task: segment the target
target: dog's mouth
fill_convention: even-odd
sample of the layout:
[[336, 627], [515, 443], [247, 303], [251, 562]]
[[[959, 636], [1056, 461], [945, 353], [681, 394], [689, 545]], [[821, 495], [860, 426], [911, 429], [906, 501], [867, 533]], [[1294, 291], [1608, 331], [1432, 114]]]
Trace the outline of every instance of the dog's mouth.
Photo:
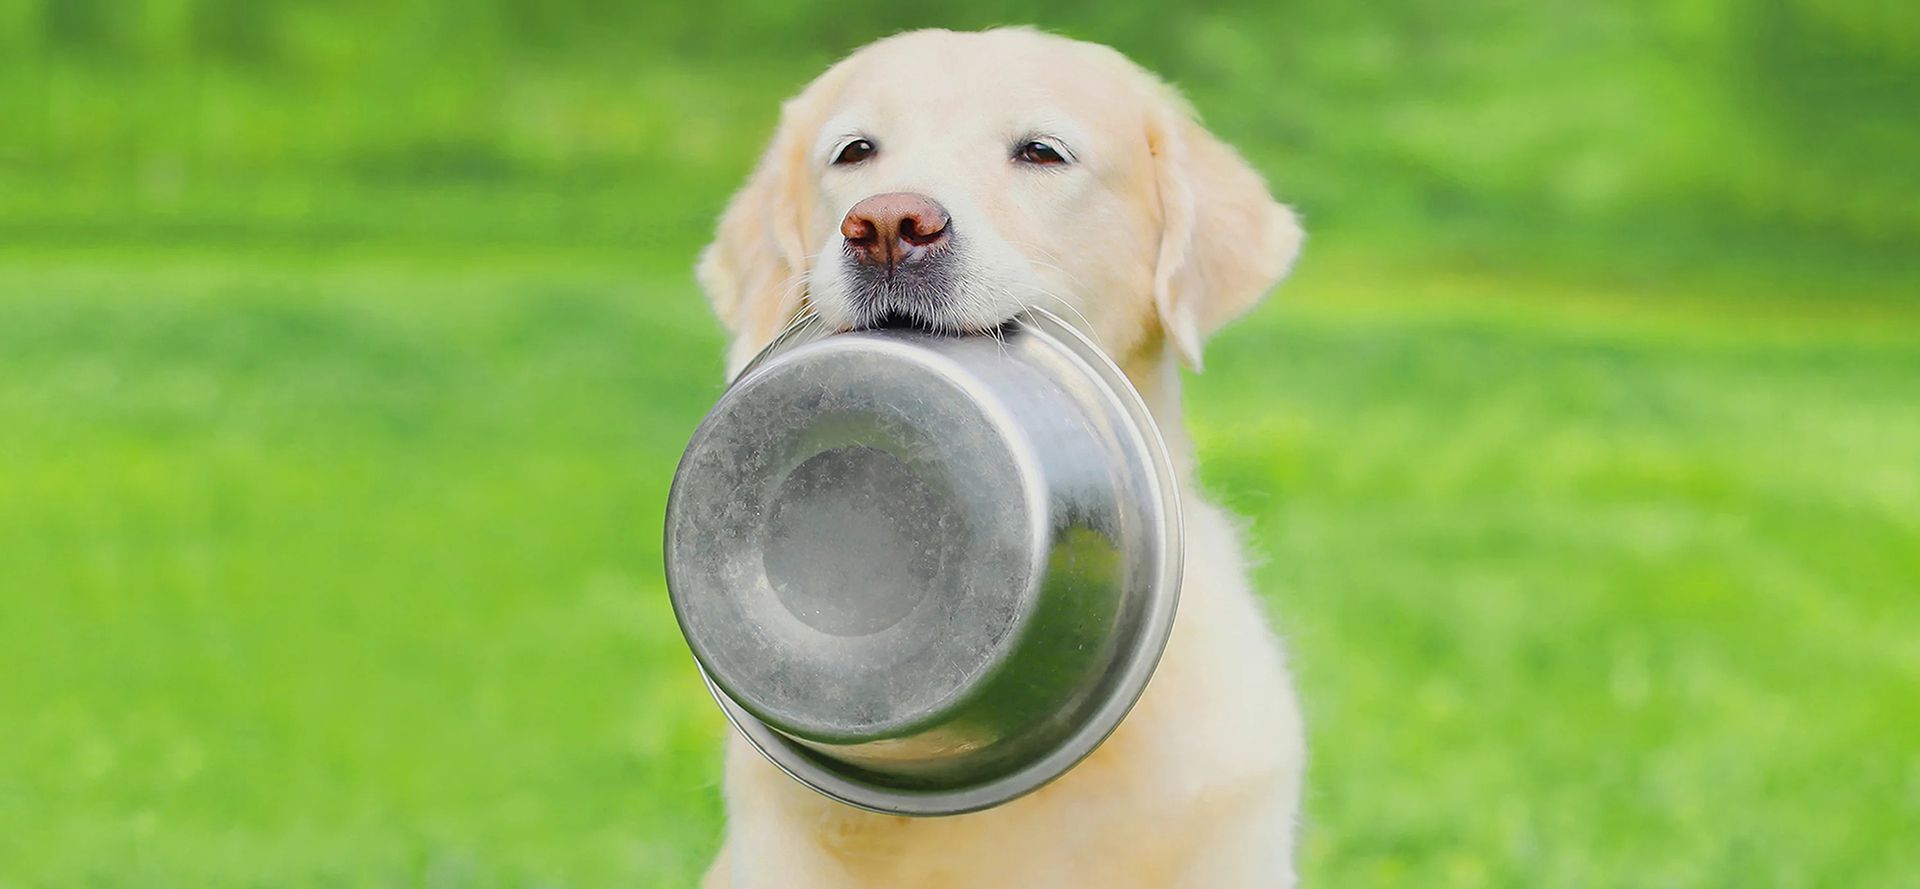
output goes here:
[[864, 322], [848, 327], [845, 332], [874, 331], [908, 331], [956, 337], [979, 336], [1002, 338], [1018, 324], [1017, 319], [1008, 319], [988, 326], [968, 325], [945, 321], [931, 321], [923, 317], [904, 311], [888, 311], [879, 314]]
[[855, 328], [861, 330], [899, 330], [959, 336], [976, 335], [989, 332], [949, 321], [933, 320], [907, 311], [889, 310], [878, 314], [868, 322]]
[[891, 310], [880, 313], [865, 324], [855, 328], [862, 330], [913, 330], [929, 332], [939, 332], [942, 327], [917, 316], [899, 310]]

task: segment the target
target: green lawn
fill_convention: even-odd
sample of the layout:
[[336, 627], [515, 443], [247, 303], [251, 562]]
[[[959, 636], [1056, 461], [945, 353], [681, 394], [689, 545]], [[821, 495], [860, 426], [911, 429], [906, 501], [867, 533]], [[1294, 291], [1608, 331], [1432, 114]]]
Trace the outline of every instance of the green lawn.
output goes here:
[[[687, 275], [697, 230], [638, 245], [570, 240], [557, 224], [552, 238], [495, 243], [386, 238], [240, 238], [220, 226], [164, 238], [47, 236], [0, 254], [0, 886], [687, 886], [716, 846], [721, 724], [671, 622], [658, 564], [661, 508], [677, 450], [719, 390], [719, 335]], [[1574, 272], [1501, 271], [1443, 256], [1394, 263], [1386, 240], [1334, 232], [1317, 240], [1295, 284], [1219, 341], [1189, 397], [1209, 488], [1250, 521], [1261, 587], [1292, 650], [1314, 742], [1301, 867], [1310, 886], [1916, 886], [1920, 868], [1920, 305], [1891, 296], [1792, 292], [1738, 271], [1666, 283]]]

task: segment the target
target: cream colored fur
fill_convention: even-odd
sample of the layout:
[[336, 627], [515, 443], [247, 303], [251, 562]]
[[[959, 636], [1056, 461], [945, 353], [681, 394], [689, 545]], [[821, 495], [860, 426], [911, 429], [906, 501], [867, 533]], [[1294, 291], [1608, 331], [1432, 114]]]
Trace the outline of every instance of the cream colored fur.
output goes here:
[[[1048, 308], [1081, 326], [1119, 361], [1146, 397], [1171, 445], [1183, 487], [1188, 550], [1181, 604], [1169, 646], [1142, 700], [1112, 737], [1074, 770], [1033, 794], [987, 812], [920, 820], [871, 814], [821, 798], [776, 770], [735, 736], [727, 753], [728, 833], [704, 886], [743, 889], [1006, 887], [1289, 887], [1304, 754], [1298, 708], [1281, 652], [1252, 593], [1234, 524], [1197, 494], [1181, 412], [1179, 360], [1198, 368], [1204, 337], [1257, 302], [1291, 265], [1302, 236], [1293, 216], [1235, 152], [1201, 128], [1173, 91], [1111, 49], [1017, 28], [978, 32], [917, 31], [877, 42], [836, 65], [787, 104], [766, 155], [728, 208], [698, 271], [717, 311], [734, 333], [729, 372], [736, 370], [802, 310], [842, 328], [852, 319], [838, 222], [852, 204], [874, 193], [914, 190], [943, 204], [951, 215], [959, 273], [948, 323], [960, 329], [989, 329], [1030, 305]], [[1010, 162], [1011, 145], [1042, 137], [1071, 154], [1071, 163], [1042, 169]], [[847, 138], [871, 138], [874, 158], [850, 168], [829, 163]]]

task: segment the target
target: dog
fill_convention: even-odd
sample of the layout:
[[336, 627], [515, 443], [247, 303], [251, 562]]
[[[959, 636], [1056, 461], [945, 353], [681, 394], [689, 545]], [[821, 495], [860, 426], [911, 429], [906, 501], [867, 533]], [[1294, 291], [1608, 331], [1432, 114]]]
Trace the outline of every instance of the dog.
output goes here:
[[1204, 129], [1174, 90], [1112, 49], [1018, 27], [977, 32], [914, 31], [882, 39], [836, 64], [784, 105], [770, 146], [724, 212], [697, 276], [731, 335], [730, 376], [799, 316], [841, 331], [897, 326], [983, 334], [1032, 307], [1048, 309], [1078, 325], [1118, 363], [1145, 398], [1168, 443], [1182, 487], [1187, 552], [1180, 607], [1158, 670], [1131, 714], [1092, 755], [1050, 785], [993, 809], [943, 819], [871, 814], [814, 794], [733, 736], [726, 757], [727, 835], [703, 885], [712, 889], [938, 889], [942, 887], [1290, 887], [1305, 754], [1301, 717], [1283, 654], [1250, 587], [1235, 523], [1196, 493], [1193, 447], [1182, 422], [1180, 367], [1201, 368], [1204, 338], [1257, 303], [1289, 270], [1304, 239], [1296, 217], [1237, 153]]

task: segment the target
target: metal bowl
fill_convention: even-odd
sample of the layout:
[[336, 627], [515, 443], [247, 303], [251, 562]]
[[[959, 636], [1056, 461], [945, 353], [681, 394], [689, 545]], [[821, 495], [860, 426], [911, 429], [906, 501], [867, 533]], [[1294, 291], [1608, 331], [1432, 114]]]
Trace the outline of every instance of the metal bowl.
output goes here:
[[665, 546], [667, 580], [678, 622], [716, 698], [735, 727], [774, 764], [822, 794], [863, 809], [906, 815], [950, 815], [1004, 803], [1057, 777], [1094, 750], [1139, 698], [1165, 645], [1178, 597], [1182, 554], [1178, 496], [1164, 444], [1137, 392], [1097, 347], [1056, 317], [1035, 311], [988, 338], [891, 331], [782, 338], [743, 371], [696, 432], [680, 464], [668, 503]]

